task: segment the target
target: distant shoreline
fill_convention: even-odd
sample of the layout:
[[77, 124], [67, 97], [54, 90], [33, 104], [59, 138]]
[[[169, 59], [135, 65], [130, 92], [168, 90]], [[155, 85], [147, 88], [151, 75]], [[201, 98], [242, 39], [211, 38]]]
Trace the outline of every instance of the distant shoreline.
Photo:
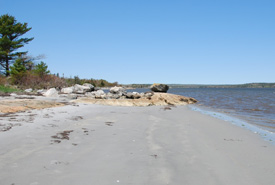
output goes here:
[[[248, 83], [244, 84], [239, 84], [223, 85], [221, 84], [222, 85], [200, 84], [166, 84], [171, 88], [275, 88], [275, 83]], [[134, 88], [150, 88], [151, 84], [126, 84], [122, 86]]]

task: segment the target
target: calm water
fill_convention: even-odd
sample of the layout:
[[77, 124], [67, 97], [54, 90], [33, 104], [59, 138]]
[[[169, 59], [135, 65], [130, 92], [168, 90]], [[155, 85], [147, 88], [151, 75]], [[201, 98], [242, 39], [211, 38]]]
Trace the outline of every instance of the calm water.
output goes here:
[[[242, 120], [272, 132], [275, 132], [275, 89], [273, 88], [258, 89], [244, 88], [181, 88], [175, 88], [169, 89], [169, 93], [171, 93], [196, 98], [199, 102], [195, 106], [213, 111], [222, 113]], [[145, 92], [149, 89], [137, 89], [133, 91]]]

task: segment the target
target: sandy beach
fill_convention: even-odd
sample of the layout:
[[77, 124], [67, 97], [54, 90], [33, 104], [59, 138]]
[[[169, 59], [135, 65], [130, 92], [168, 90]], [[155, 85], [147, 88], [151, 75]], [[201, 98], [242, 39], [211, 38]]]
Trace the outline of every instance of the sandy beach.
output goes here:
[[229, 123], [191, 110], [188, 106], [165, 106], [131, 107], [109, 106], [80, 103], [75, 103], [64, 106], [48, 108], [37, 110], [30, 110], [18, 113], [1, 115], [0, 124], [11, 124], [11, 128], [0, 131], [0, 185], [108, 185], [113, 184], [130, 185], [170, 185], [251, 185], [273, 184], [275, 180], [275, 147], [252, 132]]

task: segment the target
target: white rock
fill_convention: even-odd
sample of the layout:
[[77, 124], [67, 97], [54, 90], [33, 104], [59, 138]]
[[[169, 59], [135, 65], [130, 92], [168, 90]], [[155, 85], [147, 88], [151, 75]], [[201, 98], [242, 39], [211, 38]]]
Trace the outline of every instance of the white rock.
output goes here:
[[93, 91], [92, 90], [90, 87], [77, 84], [74, 85], [74, 90], [73, 91], [74, 93], [83, 94], [87, 92]]
[[62, 88], [61, 91], [62, 93], [69, 94], [73, 93], [74, 89], [74, 87], [69, 87], [65, 88]]
[[93, 85], [88, 83], [84, 83], [83, 86], [89, 87], [90, 89], [94, 89], [94, 86]]
[[106, 93], [102, 90], [98, 90], [94, 92], [95, 94], [101, 96], [99, 95], [104, 95]]
[[47, 97], [58, 97], [58, 91], [54, 88], [50, 88], [52, 89], [47, 90], [43, 95]]
[[46, 91], [43, 89], [39, 89], [41, 90], [37, 90], [37, 93], [42, 94]]
[[117, 86], [110, 88], [110, 93], [115, 94], [121, 94], [126, 92], [125, 88], [121, 87], [115, 87]]
[[26, 88], [25, 92], [29, 92], [28, 93], [33, 91], [33, 89], [31, 88], [27, 89]]

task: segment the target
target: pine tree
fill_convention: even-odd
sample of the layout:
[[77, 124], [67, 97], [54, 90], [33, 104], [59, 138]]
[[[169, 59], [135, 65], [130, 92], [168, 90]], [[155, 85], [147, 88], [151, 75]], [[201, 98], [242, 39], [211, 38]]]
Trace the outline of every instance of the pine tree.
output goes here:
[[48, 68], [47, 64], [41, 61], [40, 63], [35, 66], [33, 72], [34, 70], [34, 73], [41, 77], [43, 77], [45, 75], [49, 74], [50, 72], [48, 69]]
[[28, 52], [16, 52], [16, 50], [22, 47], [26, 44], [27, 44], [35, 38], [19, 38], [23, 35], [28, 32], [32, 28], [28, 28], [28, 24], [26, 23], [19, 23], [14, 17], [7, 14], [4, 15], [0, 16], [0, 66], [1, 72], [7, 76], [11, 75], [10, 74], [9, 69], [11, 64], [20, 56], [27, 53]]
[[23, 63], [24, 61], [23, 62], [22, 58], [18, 58], [13, 65], [13, 66], [10, 67], [11, 70], [10, 71], [12, 79], [12, 83], [17, 84], [26, 73], [26, 69]]

